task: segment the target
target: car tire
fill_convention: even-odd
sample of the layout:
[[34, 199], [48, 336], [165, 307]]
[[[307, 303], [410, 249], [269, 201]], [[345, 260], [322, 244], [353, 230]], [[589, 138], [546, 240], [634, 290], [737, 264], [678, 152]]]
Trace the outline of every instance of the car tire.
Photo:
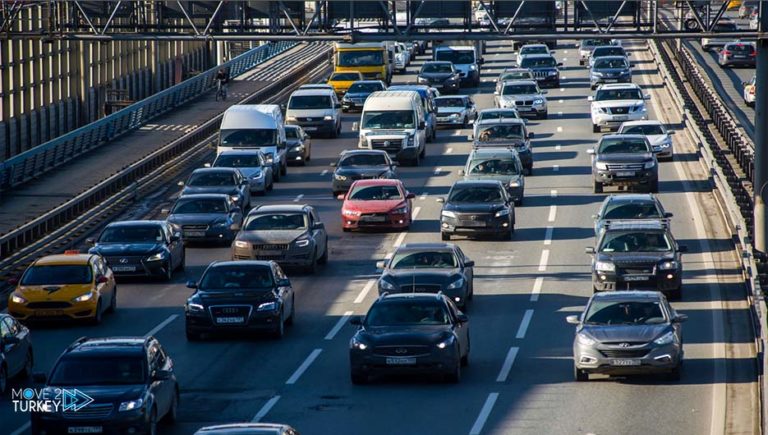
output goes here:
[[317, 267], [318, 261], [317, 252], [316, 249], [313, 253], [309, 264], [305, 266], [305, 272], [309, 274], [315, 274], [317, 271]]
[[187, 341], [193, 341], [193, 342], [202, 340], [202, 334], [198, 332], [192, 331], [189, 327], [185, 327], [185, 334]]
[[368, 375], [365, 374], [354, 370], [353, 369], [350, 373], [350, 377], [352, 384], [357, 385], [363, 385], [368, 383], [369, 379]]
[[589, 380], [589, 374], [583, 370], [579, 369], [576, 365], [575, 362], [573, 366], [574, 374], [574, 380], [577, 382], [584, 382]]
[[675, 301], [680, 301], [682, 298], [682, 289], [683, 288], [679, 287], [678, 288], [673, 290], [669, 292], [669, 299]]
[[593, 193], [598, 194], [604, 193], [603, 192], [603, 184], [597, 181], [593, 181]]
[[96, 325], [98, 325], [102, 323], [103, 319], [103, 316], [102, 303], [100, 298], [97, 303], [97, 304], [94, 316], [91, 320], [91, 324]]
[[115, 286], [113, 290], [113, 294], [111, 300], [110, 299], [110, 304], [107, 311], [110, 313], [114, 313], [116, 311], [117, 305], [117, 286]]
[[424, 159], [426, 156], [426, 147], [423, 147], [419, 155], [421, 159]]
[[326, 246], [323, 255], [317, 260], [318, 264], [323, 265], [327, 264], [328, 260], [328, 244], [326, 240]]
[[4, 395], [6, 393], [8, 384], [8, 374], [7, 369], [4, 365], [0, 365], [0, 396]]
[[280, 174], [281, 170], [277, 170], [279, 171], [273, 171], [272, 178], [274, 183], [275, 182], [279, 182], [280, 180]]
[[287, 164], [286, 164], [282, 166], [280, 170], [281, 176], [283, 176], [287, 175]]
[[601, 131], [601, 127], [599, 125], [595, 124], [593, 124], [593, 133], [600, 133]]
[[670, 381], [680, 381], [682, 376], [682, 374], [683, 364], [682, 359], [675, 368], [674, 368], [666, 375], [666, 379]]
[[514, 240], [514, 226], [512, 226], [507, 232], [503, 233], [502, 232], [501, 241], [510, 241]]
[[463, 357], [462, 355], [460, 362], [462, 367], [467, 367], [469, 364], [470, 344], [469, 340], [468, 340], [466, 353]]
[[468, 117], [465, 116], [463, 120], [462, 127], [462, 128], [466, 129], [468, 126]]
[[172, 280], [173, 276], [173, 260], [170, 256], [165, 267], [165, 272], [162, 278], [164, 282], [168, 282]]
[[306, 161], [307, 160], [303, 159], [298, 162], [299, 167], [300, 166], [306, 166]]
[[441, 232], [441, 240], [444, 241], [450, 241], [451, 239], [451, 235], [447, 233]]
[[515, 201], [515, 206], [522, 206], [524, 201], [522, 200], [524, 199], [520, 199]]
[[171, 424], [175, 423], [178, 419], [178, 407], [179, 395], [178, 391], [174, 391], [172, 401], [167, 412], [163, 417], [162, 422], [166, 424]]
[[342, 231], [345, 232], [350, 232], [351, 230], [350, 228], [342, 227]]
[[278, 323], [272, 332], [272, 338], [277, 339], [281, 339], [284, 337], [285, 333], [285, 324], [283, 312], [281, 311], [280, 317]]
[[524, 168], [524, 175], [527, 176], [532, 176], [533, 174], [533, 168], [532, 166], [530, 167]]
[[658, 180], [655, 180], [655, 181], [649, 184], [648, 191], [650, 193], [658, 193], [659, 191], [659, 184]]

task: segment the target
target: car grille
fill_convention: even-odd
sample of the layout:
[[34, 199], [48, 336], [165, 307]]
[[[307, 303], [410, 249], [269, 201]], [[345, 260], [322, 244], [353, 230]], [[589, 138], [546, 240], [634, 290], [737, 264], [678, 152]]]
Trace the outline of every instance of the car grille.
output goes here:
[[641, 358], [648, 354], [649, 349], [603, 349], [599, 351], [606, 357], [609, 358]]
[[621, 106], [619, 107], [612, 107], [608, 108], [611, 114], [628, 114], [630, 109], [628, 106]]
[[380, 177], [377, 175], [361, 175], [357, 174], [359, 175], [354, 175], [350, 176], [350, 179], [353, 180], [372, 179], [376, 179]]
[[516, 106], [532, 106], [533, 102], [533, 100], [516, 100], [515, 103]]
[[289, 245], [287, 244], [256, 244], [252, 246], [254, 250], [279, 250], [283, 251], [289, 249]]
[[118, 256], [117, 255], [104, 258], [107, 260], [107, 264], [111, 266], [139, 265], [141, 264], [142, 260], [147, 257], [137, 255], [133, 256]]
[[371, 139], [370, 144], [372, 149], [376, 149], [388, 151], [399, 151], [402, 147], [402, 139]]
[[407, 346], [376, 346], [374, 349], [374, 354], [381, 356], [393, 356], [397, 357], [410, 356], [423, 356], [429, 354], [429, 346], [413, 345]]
[[251, 260], [252, 258], [251, 256], [238, 254], [234, 254], [233, 259], [236, 260]]
[[202, 225], [182, 225], [182, 230], [185, 231], [204, 231], [208, 230], [209, 226], [210, 225], [204, 224]]
[[58, 301], [48, 301], [44, 302], [32, 302], [27, 304], [27, 308], [32, 309], [61, 309], [70, 307], [72, 305], [68, 302]]
[[547, 77], [548, 75], [548, 71], [534, 71], [533, 74], [534, 78], [537, 79], [542, 79]]
[[366, 214], [361, 214], [361, 215], [358, 221], [358, 225], [361, 226], [389, 225], [390, 223], [389, 215], [385, 213], [370, 213]]
[[442, 285], [428, 284], [416, 284], [414, 285], [409, 285], [401, 286], [402, 292], [421, 293], [437, 293], [442, 289]]
[[92, 419], [103, 419], [108, 417], [113, 413], [114, 405], [110, 403], [106, 404], [92, 403], [84, 407], [83, 407], [76, 411], [63, 412], [62, 415], [67, 419], [79, 420]]
[[638, 171], [643, 169], [644, 165], [645, 164], [639, 163], [637, 164], [608, 164], [606, 165], [609, 171], [610, 170], [623, 170]]
[[652, 265], [648, 267], [643, 267], [637, 268], [639, 267], [629, 268], [619, 268], [619, 274], [650, 274], [654, 273], [654, 269]]

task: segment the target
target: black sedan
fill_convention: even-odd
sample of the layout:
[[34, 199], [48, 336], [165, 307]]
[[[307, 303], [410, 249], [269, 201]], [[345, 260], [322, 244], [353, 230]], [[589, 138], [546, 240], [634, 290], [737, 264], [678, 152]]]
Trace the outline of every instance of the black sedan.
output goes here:
[[417, 83], [434, 87], [443, 92], [456, 92], [459, 90], [461, 81], [460, 73], [455, 68], [453, 63], [445, 61], [429, 61], [424, 63], [417, 77]]
[[499, 236], [506, 240], [511, 240], [514, 234], [515, 212], [513, 199], [509, 196], [504, 186], [497, 180], [469, 180], [455, 182], [446, 198], [438, 198], [438, 202], [444, 203], [441, 213], [441, 238], [445, 241], [450, 240], [451, 236], [459, 234], [474, 235], [494, 235]]
[[354, 82], [342, 99], [342, 112], [348, 112], [352, 110], [362, 110], [363, 107], [368, 96], [374, 92], [387, 90], [386, 84], [382, 81], [378, 80], [363, 80]]
[[299, 125], [285, 125], [287, 154], [288, 164], [297, 164], [303, 166], [311, 159], [311, 138]]
[[117, 276], [158, 276], [170, 281], [174, 270], [183, 270], [185, 266], [185, 248], [179, 232], [174, 230], [171, 224], [165, 221], [136, 221], [111, 222], [101, 233], [98, 238], [88, 238], [86, 242], [92, 246], [88, 253], [99, 254], [104, 258], [112, 271]]
[[0, 313], [0, 397], [7, 391], [9, 379], [14, 377], [23, 378], [27, 378], [32, 375], [32, 371], [34, 360], [32, 345], [28, 328], [16, 320], [11, 315]]
[[383, 269], [383, 273], [378, 282], [379, 293], [435, 293], [442, 292], [462, 308], [473, 297], [473, 273], [474, 261], [470, 260], [457, 245], [446, 243], [422, 243], [401, 245], [390, 260], [377, 263], [377, 268]]
[[162, 209], [163, 213], [168, 215], [168, 221], [176, 231], [182, 232], [186, 242], [216, 242], [231, 243], [242, 225], [243, 215], [242, 209], [225, 194], [200, 194], [196, 195], [181, 196], [170, 210]]
[[470, 348], [469, 323], [467, 316], [458, 309], [447, 296], [439, 294], [412, 293], [414, 294], [383, 295], [373, 304], [364, 318], [355, 317], [350, 322], [359, 327], [350, 342], [351, 381], [355, 384], [367, 383], [371, 376], [389, 373], [418, 373], [442, 375], [450, 382], [459, 382], [461, 377], [461, 367], [468, 364]]
[[347, 192], [354, 181], [362, 179], [370, 179], [381, 178], [385, 179], [396, 178], [396, 169], [397, 163], [392, 160], [386, 151], [380, 150], [363, 150], [347, 150], [342, 152], [338, 162], [331, 163], [331, 166], [335, 168], [332, 181], [332, 194], [334, 198]]
[[186, 285], [196, 291], [187, 299], [185, 306], [185, 328], [187, 340], [201, 340], [203, 333], [230, 332], [253, 332], [266, 331], [276, 338], [282, 338], [285, 331], [284, 327], [293, 323], [294, 317], [294, 292], [289, 280], [277, 263], [270, 261], [231, 261], [229, 262], [215, 262], [209, 265], [198, 282], [190, 281]]

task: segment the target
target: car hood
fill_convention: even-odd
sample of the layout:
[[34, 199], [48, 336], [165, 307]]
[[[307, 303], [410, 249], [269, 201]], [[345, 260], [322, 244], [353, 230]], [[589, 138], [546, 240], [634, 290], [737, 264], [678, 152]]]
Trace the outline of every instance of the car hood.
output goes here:
[[228, 215], [224, 213], [193, 213], [191, 214], [173, 214], [168, 217], [168, 221], [174, 224], [180, 225], [199, 224], [208, 224], [219, 221], [223, 221], [227, 219]]
[[292, 242], [296, 239], [307, 233], [307, 229], [298, 229], [296, 230], [282, 230], [260, 231], [242, 231], [237, 235], [237, 240], [246, 241], [255, 244], [287, 244]]
[[659, 337], [668, 331], [672, 329], [669, 324], [656, 324], [652, 325], [584, 325], [579, 332], [585, 333], [602, 343], [642, 342], [649, 342]]
[[370, 177], [384, 175], [389, 171], [389, 167], [359, 167], [349, 168], [345, 167], [343, 168], [339, 168], [334, 172], [338, 175], [349, 176], [359, 176]]
[[465, 111], [465, 107], [459, 106], [450, 106], [448, 107], [439, 107], [437, 108], [437, 112], [438, 114], [449, 113], [457, 113]]
[[371, 95], [371, 92], [354, 93], [348, 92], [345, 95], [346, 97], [351, 98], [366, 98]]
[[386, 278], [388, 281], [396, 283], [399, 285], [422, 284], [438, 284], [442, 286], [447, 286], [452, 281], [456, 279], [460, 270], [456, 268], [440, 269], [396, 269], [388, 269], [381, 279]]
[[365, 137], [375, 137], [379, 138], [389, 136], [393, 138], [400, 139], [408, 135], [408, 131], [414, 131], [411, 129], [373, 129], [369, 130]]
[[646, 264], [655, 263], [666, 260], [673, 260], [675, 255], [671, 252], [645, 253], [639, 253], [599, 252], [596, 257], [597, 260], [606, 260], [614, 262], [616, 264]]
[[644, 100], [636, 99], [629, 99], [627, 100], [617, 100], [597, 101], [593, 101], [592, 104], [595, 107], [600, 108], [604, 108], [624, 106], [631, 106], [644, 104]]
[[239, 168], [238, 168], [243, 175], [247, 178], [249, 178], [254, 175], [262, 171], [262, 168], [258, 167], [241, 167]]
[[496, 202], [492, 203], [446, 203], [443, 210], [465, 213], [488, 213], [495, 212], [503, 208], [504, 204], [500, 202]]
[[231, 289], [226, 289], [223, 291], [199, 291], [190, 298], [196, 302], [205, 306], [227, 304], [258, 304], [266, 302], [270, 302], [275, 300], [275, 294], [270, 290], [257, 290], [259, 291], [244, 289], [234, 291]]
[[77, 390], [92, 398], [94, 402], [98, 403], [111, 402], [120, 402], [132, 400], [142, 396], [145, 389], [145, 385], [138, 385], [133, 384], [129, 385], [88, 386], [66, 386], [61, 387], [47, 386], [44, 390], [44, 394], [49, 395], [48, 397], [55, 397], [60, 394], [59, 389], [66, 389]]
[[615, 74], [628, 73], [630, 69], [624, 68], [593, 68], [592, 71], [594, 72], [598, 72], [606, 74]]
[[286, 139], [286, 144], [288, 148], [296, 146], [303, 144], [301, 143], [303, 142], [299, 139], [293, 138], [291, 139]]
[[98, 243], [88, 251], [90, 252], [99, 254], [103, 256], [130, 255], [147, 255], [156, 253], [164, 249], [164, 245], [159, 243]]
[[414, 325], [412, 326], [397, 326], [367, 327], [359, 333], [374, 345], [388, 345], [392, 346], [401, 345], [425, 345], [436, 344], [446, 339], [451, 333], [451, 325]]
[[534, 93], [530, 94], [520, 94], [504, 95], [500, 96], [500, 99], [507, 101], [514, 100], [518, 100], [542, 98], [543, 99], [544, 97], [539, 94]]
[[196, 194], [225, 194], [234, 195], [239, 194], [239, 190], [234, 186], [185, 186], [181, 193], [181, 196]]
[[384, 213], [404, 205], [407, 203], [402, 199], [395, 199], [393, 200], [369, 200], [363, 201], [349, 200], [345, 201], [343, 208], [345, 210], [356, 211], [366, 213]]
[[659, 145], [667, 141], [667, 140], [669, 136], [667, 135], [646, 135], [646, 137], [651, 144], [652, 145]]
[[609, 163], [614, 162], [642, 162], [650, 160], [654, 157], [652, 153], [617, 153], [613, 154], [599, 154], [596, 159], [601, 162]]
[[517, 181], [521, 186], [523, 183], [523, 176], [519, 174], [515, 175], [493, 175], [473, 174], [469, 174], [464, 177], [465, 180], [496, 180], [500, 181], [505, 185], [511, 182]]
[[432, 79], [437, 79], [444, 80], [448, 78], [452, 77], [455, 75], [452, 73], [421, 73], [420, 72], [419, 77], [423, 78]]

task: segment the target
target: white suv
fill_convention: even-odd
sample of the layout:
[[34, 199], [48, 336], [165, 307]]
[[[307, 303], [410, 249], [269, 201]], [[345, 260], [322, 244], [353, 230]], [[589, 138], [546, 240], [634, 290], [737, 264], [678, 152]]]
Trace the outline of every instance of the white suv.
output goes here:
[[641, 88], [635, 84], [605, 84], [598, 87], [594, 95], [587, 98], [591, 103], [591, 117], [593, 128], [593, 132], [598, 133], [604, 127], [614, 128], [626, 121], [647, 120], [648, 116], [645, 100], [650, 99], [650, 95], [644, 95]]

